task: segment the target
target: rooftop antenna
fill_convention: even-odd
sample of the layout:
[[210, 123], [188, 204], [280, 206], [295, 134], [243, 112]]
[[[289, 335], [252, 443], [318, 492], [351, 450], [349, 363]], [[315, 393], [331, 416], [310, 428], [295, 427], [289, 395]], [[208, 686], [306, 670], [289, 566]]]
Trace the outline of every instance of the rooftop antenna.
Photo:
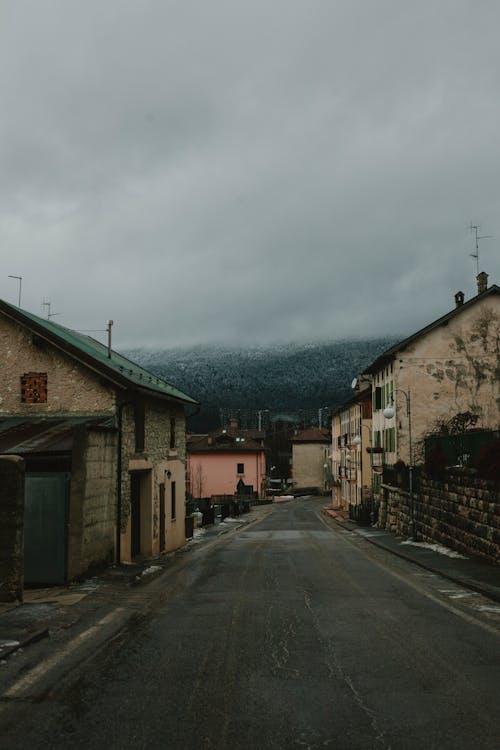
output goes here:
[[471, 220], [470, 227], [470, 232], [475, 234], [475, 253], [470, 253], [470, 257], [474, 258], [476, 263], [476, 277], [479, 273], [479, 240], [493, 238], [493, 235], [479, 235], [480, 225], [473, 224]]
[[107, 323], [108, 343], [108, 358], [110, 358], [111, 360], [112, 354], [112, 328], [114, 321], [112, 320], [108, 320]]
[[16, 279], [19, 281], [19, 285], [18, 304], [19, 309], [21, 306], [21, 300], [22, 280], [23, 276], [12, 275], [8, 275], [9, 278]]
[[49, 299], [43, 298], [42, 303], [42, 307], [46, 307], [47, 309], [47, 316], [46, 316], [48, 320], [55, 316], [60, 315], [60, 313], [52, 313], [51, 310], [51, 303]]

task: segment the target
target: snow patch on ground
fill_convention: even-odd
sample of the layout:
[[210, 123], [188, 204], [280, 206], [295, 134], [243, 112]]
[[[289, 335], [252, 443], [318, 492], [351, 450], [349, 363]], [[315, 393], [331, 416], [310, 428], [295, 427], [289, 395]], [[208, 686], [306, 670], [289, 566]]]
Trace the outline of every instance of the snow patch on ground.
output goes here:
[[228, 517], [222, 521], [220, 522], [223, 523], [237, 523], [239, 524], [243, 522], [237, 518], [234, 518]]
[[444, 546], [437, 544], [420, 542], [416, 542], [411, 540], [407, 540], [400, 543], [403, 545], [413, 546], [434, 551], [440, 554], [447, 556], [451, 558], [456, 558], [467, 559], [467, 557], [459, 553]]
[[152, 565], [142, 571], [141, 575], [144, 576], [152, 574], [158, 571], [162, 570], [162, 567], [157, 565]]

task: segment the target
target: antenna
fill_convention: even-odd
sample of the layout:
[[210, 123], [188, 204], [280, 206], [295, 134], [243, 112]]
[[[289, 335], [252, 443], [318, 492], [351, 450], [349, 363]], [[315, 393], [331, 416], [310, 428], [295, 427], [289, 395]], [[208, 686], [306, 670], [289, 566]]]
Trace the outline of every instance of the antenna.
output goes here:
[[44, 297], [42, 301], [42, 307], [46, 307], [47, 309], [47, 319], [50, 320], [52, 316], [53, 317], [61, 314], [59, 313], [52, 313], [51, 310], [51, 304], [50, 300], [49, 300]]
[[475, 234], [475, 253], [470, 253], [470, 257], [475, 258], [476, 266], [476, 277], [479, 273], [479, 240], [493, 238], [493, 235], [479, 235], [480, 225], [473, 224], [471, 220], [470, 227], [470, 232]]

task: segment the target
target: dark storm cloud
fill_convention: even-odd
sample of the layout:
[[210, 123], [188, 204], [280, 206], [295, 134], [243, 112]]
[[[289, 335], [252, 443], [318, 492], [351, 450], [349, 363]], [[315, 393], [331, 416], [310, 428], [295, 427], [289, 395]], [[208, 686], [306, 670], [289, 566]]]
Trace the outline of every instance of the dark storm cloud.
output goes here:
[[69, 0], [5, 1], [0, 2], [0, 83], [2, 95], [0, 205], [2, 254], [1, 297], [15, 302], [17, 287], [7, 274], [23, 275], [23, 305], [38, 313], [42, 297], [49, 297], [61, 323], [78, 328], [100, 328], [113, 317], [118, 345], [168, 345], [209, 341], [233, 343], [407, 333], [452, 308], [456, 289], [474, 294], [473, 242], [465, 227], [471, 218], [496, 239], [481, 242], [481, 265], [497, 284], [500, 278], [498, 69], [500, 56], [496, 35], [500, 12], [495, 2], [342, 2], [279, 0], [274, 2], [129, 0], [84, 3]]

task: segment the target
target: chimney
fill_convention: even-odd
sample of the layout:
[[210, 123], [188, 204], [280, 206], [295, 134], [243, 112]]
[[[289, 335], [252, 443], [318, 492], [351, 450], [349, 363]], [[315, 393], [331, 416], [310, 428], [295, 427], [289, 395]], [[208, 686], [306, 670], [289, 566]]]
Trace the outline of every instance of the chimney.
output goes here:
[[229, 425], [230, 429], [234, 430], [238, 429], [239, 423], [238, 419], [234, 417], [231, 417], [229, 421]]
[[488, 282], [488, 274], [487, 274], [483, 271], [478, 274], [477, 279], [477, 285], [478, 295], [483, 293], [487, 290]]
[[458, 291], [455, 295], [455, 301], [456, 309], [464, 304], [464, 294], [462, 291]]

